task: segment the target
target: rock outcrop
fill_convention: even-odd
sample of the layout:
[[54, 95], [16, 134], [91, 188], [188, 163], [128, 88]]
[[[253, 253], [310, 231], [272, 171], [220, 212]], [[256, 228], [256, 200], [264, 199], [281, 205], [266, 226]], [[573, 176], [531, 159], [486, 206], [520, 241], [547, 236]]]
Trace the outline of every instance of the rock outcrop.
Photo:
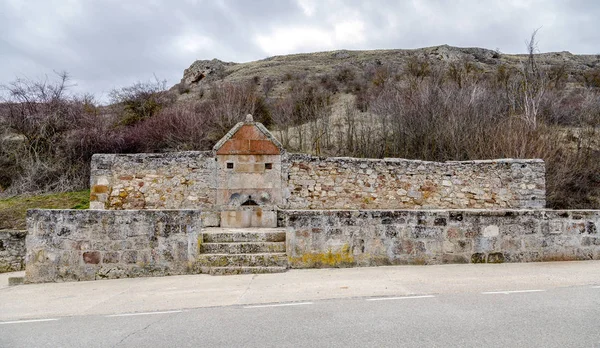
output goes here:
[[183, 76], [180, 83], [187, 86], [192, 86], [209, 81], [219, 80], [225, 77], [227, 67], [237, 64], [234, 63], [226, 62], [216, 59], [210, 60], [196, 60], [189, 68], [185, 69]]

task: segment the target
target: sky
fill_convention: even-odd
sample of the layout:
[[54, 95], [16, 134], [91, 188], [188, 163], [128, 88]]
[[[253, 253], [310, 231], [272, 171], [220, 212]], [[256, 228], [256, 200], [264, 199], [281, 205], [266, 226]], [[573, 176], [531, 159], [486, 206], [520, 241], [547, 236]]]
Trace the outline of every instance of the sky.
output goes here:
[[185, 69], [198, 59], [219, 59], [225, 61], [244, 62], [262, 59], [274, 55], [345, 49], [353, 50], [415, 48], [447, 44], [452, 46], [496, 49], [504, 53], [526, 53], [525, 42], [533, 31], [538, 28], [538, 47], [541, 52], [564, 51], [581, 54], [600, 54], [600, 1], [594, 0], [472, 0], [364, 0], [61, 0], [0, 0], [0, 84], [5, 84], [17, 78], [41, 79], [54, 77], [54, 71], [67, 71], [71, 76], [75, 93], [93, 93], [98, 100], [106, 100], [110, 90], [153, 79], [167, 80], [169, 86], [179, 82]]

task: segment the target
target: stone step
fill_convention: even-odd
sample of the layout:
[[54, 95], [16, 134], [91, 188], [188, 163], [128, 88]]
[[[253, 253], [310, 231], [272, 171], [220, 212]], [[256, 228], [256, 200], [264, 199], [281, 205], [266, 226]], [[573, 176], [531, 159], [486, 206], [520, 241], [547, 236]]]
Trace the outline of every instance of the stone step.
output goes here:
[[282, 253], [286, 251], [286, 247], [285, 242], [235, 242], [233, 243], [202, 243], [200, 248], [202, 253], [207, 254], [237, 254], [260, 253]]
[[250, 274], [278, 273], [286, 272], [288, 268], [284, 267], [247, 267], [211, 267], [209, 273], [212, 275], [227, 275]]
[[197, 257], [197, 265], [201, 267], [226, 267], [237, 266], [256, 267], [261, 266], [265, 267], [274, 266], [286, 267], [288, 263], [287, 256], [285, 253], [256, 253], [254, 254], [202, 254]]
[[284, 242], [286, 238], [286, 234], [284, 229], [229, 229], [220, 228], [216, 229], [205, 229], [202, 234], [204, 243], [218, 243], [241, 242]]
[[17, 276], [15, 277], [9, 277], [8, 280], [8, 285], [11, 286], [21, 285], [24, 284], [24, 277], [21, 277]]

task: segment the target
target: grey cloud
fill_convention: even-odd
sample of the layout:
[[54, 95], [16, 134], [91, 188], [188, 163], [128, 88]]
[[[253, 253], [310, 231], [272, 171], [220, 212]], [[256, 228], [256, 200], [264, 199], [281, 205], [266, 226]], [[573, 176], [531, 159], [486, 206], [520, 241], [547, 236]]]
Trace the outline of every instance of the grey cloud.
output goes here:
[[[173, 1], [163, 0], [128, 2], [111, 0], [101, 1], [37, 1], [1, 0], [0, 6], [0, 84], [20, 76], [38, 77], [56, 70], [68, 70], [78, 83], [78, 92], [92, 92], [104, 98], [109, 89], [153, 78], [153, 73], [173, 84], [179, 81], [184, 69], [197, 59], [219, 59], [239, 62], [264, 58], [284, 43], [284, 53], [330, 49], [414, 48], [442, 44], [486, 47], [512, 53], [524, 52], [524, 42], [534, 29], [543, 26], [539, 34], [539, 47], [543, 52], [568, 50], [575, 53], [599, 53], [600, 36], [596, 18], [600, 18], [600, 4], [595, 1], [431, 1], [287, 0]], [[334, 32], [337, 25], [346, 20], [354, 20], [343, 29], [352, 31], [342, 38]], [[304, 1], [315, 11], [305, 15], [300, 1]], [[285, 36], [296, 31], [311, 30], [299, 37]], [[362, 28], [347, 28], [358, 23], [362, 23]], [[270, 46], [260, 46], [259, 37]]]

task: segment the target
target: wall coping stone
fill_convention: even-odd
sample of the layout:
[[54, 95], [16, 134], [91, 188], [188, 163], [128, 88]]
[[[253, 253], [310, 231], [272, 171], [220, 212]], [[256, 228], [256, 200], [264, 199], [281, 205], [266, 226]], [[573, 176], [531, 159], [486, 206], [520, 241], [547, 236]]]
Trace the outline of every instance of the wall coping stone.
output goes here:
[[565, 209], [561, 210], [547, 209], [493, 209], [495, 210], [487, 209], [464, 209], [460, 208], [454, 209], [280, 209], [278, 210], [282, 212], [291, 212], [304, 213], [319, 214], [331, 212], [404, 212], [413, 213], [418, 212], [429, 213], [452, 212], [463, 212], [484, 214], [493, 215], [502, 215], [506, 213], [554, 213], [558, 214], [563, 213], [587, 213], [600, 214], [600, 210], [588, 209]]
[[290, 160], [324, 161], [331, 162], [341, 162], [345, 161], [352, 162], [361, 162], [384, 163], [390, 162], [395, 163], [400, 163], [404, 162], [408, 163], [431, 164], [486, 164], [507, 163], [505, 164], [514, 163], [544, 163], [543, 159], [515, 159], [511, 158], [489, 159], [478, 160], [458, 161], [428, 161], [415, 159], [395, 158], [386, 157], [381, 159], [377, 158], [340, 157], [336, 157], [316, 156], [308, 154], [298, 153], [291, 153], [288, 155]]

